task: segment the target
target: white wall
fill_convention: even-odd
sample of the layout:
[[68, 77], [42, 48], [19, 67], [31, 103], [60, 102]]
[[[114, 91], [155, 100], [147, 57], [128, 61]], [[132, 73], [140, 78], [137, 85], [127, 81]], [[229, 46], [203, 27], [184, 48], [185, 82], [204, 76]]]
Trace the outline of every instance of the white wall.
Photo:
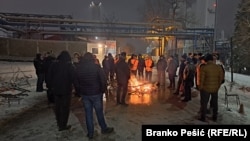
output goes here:
[[[104, 58], [105, 53], [104, 52], [104, 47], [102, 46], [98, 46], [98, 43], [87, 43], [87, 52], [90, 52], [97, 56], [98, 60], [99, 58], [100, 64]], [[94, 52], [92, 51], [97, 50], [97, 54]]]

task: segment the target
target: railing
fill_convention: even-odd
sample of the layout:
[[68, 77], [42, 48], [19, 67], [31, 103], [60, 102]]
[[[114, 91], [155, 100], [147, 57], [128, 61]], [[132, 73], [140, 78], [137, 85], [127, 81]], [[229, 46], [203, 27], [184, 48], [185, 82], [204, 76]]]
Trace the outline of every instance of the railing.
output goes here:
[[207, 36], [213, 36], [213, 30], [209, 29], [189, 29], [181, 31], [175, 30], [170, 30], [169, 27], [173, 26], [172, 23], [131, 23], [119, 22], [113, 23], [109, 22], [89, 21], [78, 20], [70, 19], [50, 18], [46, 17], [39, 17], [19, 16], [13, 15], [0, 13], [0, 27], [5, 29], [27, 34], [30, 33], [36, 33], [42, 35], [51, 35], [58, 34], [75, 35], [94, 36], [98, 35], [99, 36], [103, 36], [126, 37], [155, 37], [174, 36], [185, 37], [190, 39], [194, 39], [194, 36], [204, 35]]

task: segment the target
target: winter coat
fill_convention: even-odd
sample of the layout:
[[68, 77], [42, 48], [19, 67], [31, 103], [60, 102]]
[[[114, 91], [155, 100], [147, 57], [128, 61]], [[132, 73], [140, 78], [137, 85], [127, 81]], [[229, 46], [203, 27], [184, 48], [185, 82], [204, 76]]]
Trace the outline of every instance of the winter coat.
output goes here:
[[76, 86], [80, 95], [85, 95], [89, 96], [102, 94], [106, 91], [107, 87], [107, 79], [103, 70], [100, 65], [96, 64], [95, 64], [94, 60], [92, 61], [88, 61], [80, 62], [79, 66], [76, 69]]
[[48, 79], [49, 75], [48, 77], [49, 69], [51, 65], [55, 60], [57, 58], [50, 56], [49, 56], [45, 58], [44, 61], [44, 66], [45, 74], [45, 78], [46, 86], [48, 83], [48, 81], [49, 77]]
[[33, 60], [33, 63], [35, 68], [36, 74], [46, 73], [45, 72], [44, 60], [41, 59], [41, 55], [43, 55], [39, 53], [35, 56], [37, 57]]
[[169, 73], [167, 74], [175, 74], [177, 69], [178, 65], [174, 59], [169, 59], [168, 61], [167, 70], [165, 70]]
[[110, 64], [110, 63], [108, 58], [104, 58], [102, 62], [102, 66], [104, 70], [104, 71], [109, 72], [111, 67]]
[[161, 58], [163, 59], [159, 59], [156, 65], [157, 71], [165, 71], [167, 67], [167, 60], [166, 62], [165, 58]]
[[75, 76], [74, 75], [75, 71], [75, 67], [73, 65], [71, 61], [65, 60], [62, 58], [60, 58], [58, 59], [52, 63], [49, 69], [48, 76], [48, 85], [52, 90], [54, 95], [67, 95], [71, 93], [72, 92], [73, 84]]
[[221, 83], [224, 78], [224, 76], [222, 68], [218, 65], [217, 65], [211, 61], [208, 61], [207, 64], [202, 66], [200, 72], [200, 85], [199, 89], [202, 90], [207, 91], [205, 92], [211, 93], [218, 92], [219, 89], [221, 85]]
[[185, 67], [183, 71], [183, 77], [184, 83], [191, 87], [193, 87], [194, 83], [195, 69], [195, 65], [192, 63], [187, 63], [185, 66]]
[[179, 67], [179, 72], [178, 73], [179, 77], [183, 77], [183, 74], [186, 64], [185, 65], [185, 60], [182, 60]]
[[113, 72], [114, 71], [115, 63], [113, 56], [109, 54], [108, 57], [109, 64], [110, 68], [110, 71]]
[[124, 58], [120, 58], [118, 63], [117, 63], [115, 67], [115, 71], [117, 79], [117, 83], [120, 84], [127, 84], [129, 79], [130, 79], [130, 69], [128, 63], [126, 63]]

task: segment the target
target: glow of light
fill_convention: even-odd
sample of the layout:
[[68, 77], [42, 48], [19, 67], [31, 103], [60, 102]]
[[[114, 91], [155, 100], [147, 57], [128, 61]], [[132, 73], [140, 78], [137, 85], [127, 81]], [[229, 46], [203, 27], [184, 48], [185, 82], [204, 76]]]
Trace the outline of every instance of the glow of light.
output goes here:
[[213, 7], [216, 7], [216, 3], [215, 4], [214, 2]]
[[97, 3], [94, 3], [93, 0], [90, 4], [90, 7], [96, 7], [97, 6], [99, 7], [103, 4], [101, 2]]
[[144, 84], [146, 83], [142, 81], [138, 81], [134, 75], [132, 75], [129, 81], [129, 88], [132, 94], [130, 96], [129, 103], [134, 104], [139, 104], [150, 105], [152, 103], [151, 98], [151, 94], [153, 89], [154, 89], [152, 85], [153, 84]]
[[102, 47], [102, 44], [98, 44], [98, 47]]

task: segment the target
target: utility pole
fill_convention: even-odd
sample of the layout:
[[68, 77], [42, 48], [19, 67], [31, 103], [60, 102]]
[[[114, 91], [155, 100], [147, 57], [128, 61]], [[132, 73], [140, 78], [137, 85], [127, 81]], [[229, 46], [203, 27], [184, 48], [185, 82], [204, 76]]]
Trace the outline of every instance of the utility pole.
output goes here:
[[214, 8], [215, 6], [215, 10], [214, 15], [215, 13], [214, 20], [214, 33], [213, 46], [213, 52], [217, 51], [216, 50], [216, 36], [217, 32], [216, 28], [217, 20], [217, 16], [218, 8], [217, 10], [218, 6], [218, 0], [216, 0], [215, 3]]
[[159, 51], [158, 49], [159, 56], [162, 55], [161, 52], [161, 37], [158, 38], [159, 44]]
[[233, 41], [231, 36], [230, 40], [230, 44], [231, 56], [230, 61], [231, 59], [230, 63], [231, 69], [231, 83], [233, 83], [233, 71], [234, 73], [233, 69], [234, 71], [233, 66], [233, 58], [234, 60], [233, 55], [234, 55], [233, 52]]

